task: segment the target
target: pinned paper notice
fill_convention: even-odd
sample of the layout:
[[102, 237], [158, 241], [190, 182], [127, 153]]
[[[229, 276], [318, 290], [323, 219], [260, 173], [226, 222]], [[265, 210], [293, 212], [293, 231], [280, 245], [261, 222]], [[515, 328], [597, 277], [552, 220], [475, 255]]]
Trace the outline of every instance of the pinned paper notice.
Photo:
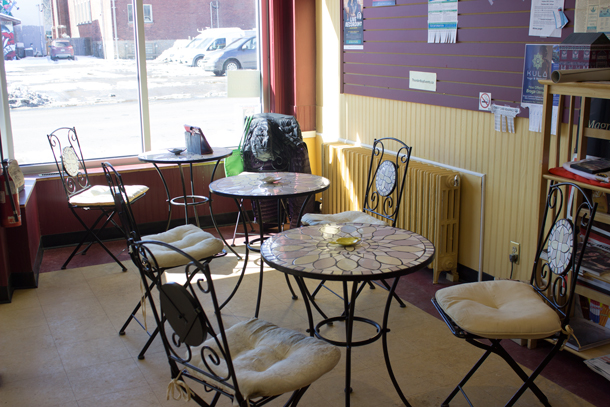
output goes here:
[[498, 131], [514, 133], [515, 132], [514, 121], [515, 116], [521, 112], [519, 107], [514, 108], [509, 106], [499, 106], [492, 103], [491, 110], [495, 117], [495, 130]]
[[428, 43], [456, 43], [457, 33], [458, 5], [458, 0], [428, 0]]
[[539, 104], [528, 104], [524, 103], [520, 105], [523, 108], [529, 108], [529, 131], [536, 132], [542, 132], [542, 117], [543, 105]]

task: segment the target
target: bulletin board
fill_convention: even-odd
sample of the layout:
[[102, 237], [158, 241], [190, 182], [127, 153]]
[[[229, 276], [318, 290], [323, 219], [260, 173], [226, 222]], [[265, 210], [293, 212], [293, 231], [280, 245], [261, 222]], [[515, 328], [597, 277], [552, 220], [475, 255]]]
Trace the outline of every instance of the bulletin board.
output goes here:
[[[394, 6], [372, 7], [373, 0], [364, 0], [362, 13], [363, 21], [363, 50], [342, 50], [342, 85], [343, 93], [479, 111], [479, 92], [490, 92], [494, 104], [520, 107], [525, 48], [525, 44], [558, 44], [574, 31], [575, 0], [565, 0], [565, 13], [570, 22], [563, 28], [561, 37], [546, 38], [529, 36], [531, 0], [458, 0], [458, 26], [456, 43], [428, 43], [427, 21], [428, 15], [428, 2], [421, 0], [397, 0]], [[409, 89], [409, 71], [430, 72], [436, 73], [436, 92]], [[522, 109], [519, 117], [528, 117], [528, 109]]]

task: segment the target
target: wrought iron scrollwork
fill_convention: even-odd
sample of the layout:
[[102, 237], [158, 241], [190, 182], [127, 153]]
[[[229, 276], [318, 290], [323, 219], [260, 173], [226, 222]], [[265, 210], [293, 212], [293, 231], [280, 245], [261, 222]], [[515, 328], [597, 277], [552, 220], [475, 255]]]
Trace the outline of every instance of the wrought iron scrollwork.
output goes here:
[[[592, 204], [582, 189], [573, 184], [559, 183], [550, 186], [542, 222], [544, 227], [539, 238], [537, 254], [531, 281], [536, 290], [542, 295], [560, 312], [565, 316], [567, 312], [567, 306], [571, 304], [573, 289], [577, 279], [586, 241], [589, 234], [591, 223], [591, 215], [596, 207]], [[575, 196], [579, 196], [581, 201], [575, 209], [572, 203]]]
[[[383, 138], [375, 140], [373, 147], [366, 188], [363, 207], [365, 211], [380, 215], [387, 219], [395, 222], [402, 198], [408, 165], [410, 158], [411, 148], [407, 146], [399, 140], [392, 138]], [[392, 159], [385, 159], [386, 153], [386, 147], [384, 142], [397, 144], [400, 146], [396, 155], [392, 155]]]

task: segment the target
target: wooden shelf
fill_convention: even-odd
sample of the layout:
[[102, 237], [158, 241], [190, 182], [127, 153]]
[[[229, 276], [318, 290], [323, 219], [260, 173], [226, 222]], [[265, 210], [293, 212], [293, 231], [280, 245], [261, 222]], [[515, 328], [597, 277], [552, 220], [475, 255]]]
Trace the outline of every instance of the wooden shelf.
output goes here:
[[[582, 82], [554, 83], [548, 80], [539, 80], [540, 84], [544, 85], [543, 128], [543, 139], [542, 156], [540, 161], [542, 178], [540, 186], [539, 221], [538, 226], [540, 227], [544, 210], [546, 195], [548, 191], [548, 181], [573, 183], [585, 190], [595, 191], [610, 194], [610, 187], [605, 187], [571, 179], [549, 173], [549, 164], [559, 166], [566, 162], [571, 161], [573, 152], [576, 151], [578, 160], [585, 159], [588, 139], [593, 138], [610, 140], [610, 131], [606, 130], [588, 128], [590, 109], [590, 102], [591, 98], [610, 99], [610, 82]], [[556, 129], [556, 135], [551, 135], [552, 109], [552, 102], [555, 95], [571, 96], [568, 108], [570, 121], [567, 128], [560, 121]], [[585, 297], [606, 304], [610, 304], [610, 296], [592, 287], [577, 284], [576, 293]], [[567, 347], [563, 349], [585, 359], [589, 359], [610, 354], [610, 343], [579, 352]], [[610, 215], [603, 213], [597, 213], [594, 220], [610, 224]], [[602, 281], [610, 284], [610, 276], [599, 277], [587, 273], [587, 279]], [[577, 102], [574, 98], [580, 98], [580, 117], [576, 117], [575, 113]], [[577, 137], [580, 133], [585, 137]], [[588, 281], [582, 278], [583, 283]]]
[[[565, 346], [563, 350], [578, 356], [584, 359], [591, 359], [602, 356], [610, 354], [610, 344], [604, 345], [592, 348], [582, 351], [577, 351], [569, 347]], [[546, 340], [551, 343], [555, 343], [557, 341], [550, 339]]]
[[599, 191], [605, 193], [610, 193], [610, 188], [603, 187], [586, 183], [552, 174], [547, 174], [543, 175], [543, 179], [559, 182], [568, 182], [573, 183], [579, 186], [584, 189]]

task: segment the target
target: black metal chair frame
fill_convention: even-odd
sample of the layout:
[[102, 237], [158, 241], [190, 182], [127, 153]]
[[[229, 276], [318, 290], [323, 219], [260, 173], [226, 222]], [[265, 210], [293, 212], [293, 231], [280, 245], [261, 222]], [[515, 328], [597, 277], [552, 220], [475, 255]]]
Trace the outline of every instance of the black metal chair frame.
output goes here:
[[[407, 146], [404, 142], [398, 139], [390, 137], [375, 139], [373, 144], [370, 163], [367, 178], [366, 190], [364, 198], [362, 212], [379, 216], [391, 222], [391, 226], [395, 227], [398, 219], [399, 211], [403, 196], [405, 183], [411, 155], [412, 147]], [[376, 180], [379, 168], [384, 161], [390, 161], [395, 165], [396, 173], [396, 180], [394, 186], [389, 194], [385, 195], [380, 193], [376, 188]], [[396, 142], [400, 147], [393, 157], [395, 161], [383, 160], [386, 153], [384, 142]], [[325, 284], [326, 280], [322, 280], [311, 294], [310, 299], [315, 301], [315, 297], [322, 287], [324, 287], [338, 297], [343, 299], [343, 297], [329, 288]], [[387, 290], [390, 290], [390, 285], [384, 280], [380, 280], [380, 282], [372, 281]], [[375, 288], [372, 282], [361, 283], [357, 293], [359, 295], [367, 283], [371, 288]], [[406, 307], [403, 301], [394, 293], [392, 294], [401, 307]], [[395, 202], [392, 192], [398, 188]], [[399, 171], [401, 165], [405, 168]]]
[[[137, 241], [141, 241], [141, 235], [134, 217], [121, 176], [110, 163], [104, 162], [102, 166], [115, 203], [114, 210], [120, 220], [127, 242], [130, 239]], [[148, 335], [149, 337], [138, 356], [140, 360], [144, 359], [146, 352], [159, 332], [158, 326], [156, 326], [153, 332], [149, 332], [146, 325], [137, 319], [136, 315], [146, 300], [150, 300], [147, 293], [154, 288], [156, 283], [154, 280], [147, 281], [143, 280], [143, 284], [148, 288], [127, 319], [119, 331], [119, 335], [125, 335], [125, 331], [132, 320], [137, 322]], [[200, 260], [208, 263], [212, 259], [219, 256], [213, 256]], [[223, 251], [222, 256], [227, 255]], [[161, 272], [166, 271], [162, 267]]]
[[[191, 398], [201, 406], [214, 407], [222, 395], [230, 398], [235, 405], [257, 407], [264, 405], [280, 396], [259, 397], [253, 400], [245, 400], [240, 392], [226, 336], [219, 303], [215, 290], [209, 267], [210, 259], [200, 262], [180, 250], [165, 243], [152, 241], [140, 242], [129, 239], [131, 259], [138, 267], [160, 333], [171, 370], [171, 378], [176, 381], [187, 378], [205, 386], [205, 392], [216, 392], [211, 402], [207, 403], [196, 393], [191, 390]], [[182, 254], [189, 261], [184, 267], [186, 278], [186, 284], [169, 283], [163, 284], [161, 277], [164, 271], [156, 266], [157, 262], [149, 249], [150, 245], [159, 245], [170, 248]], [[208, 369], [204, 371], [191, 363], [194, 354], [191, 348], [201, 344], [208, 338], [213, 338], [226, 364], [228, 374], [224, 378], [214, 373], [214, 367], [222, 363], [219, 356], [211, 347], [202, 347], [201, 357]], [[192, 283], [196, 276], [195, 284], [201, 295], [208, 295], [212, 302], [213, 313], [208, 313], [199, 301], [197, 293]], [[306, 386], [293, 392], [284, 407], [295, 407], [309, 386]], [[159, 293], [161, 314], [154, 303], [151, 289], [156, 286]], [[234, 391], [234, 395], [218, 386], [217, 381]], [[206, 380], [192, 374], [187, 368], [211, 380]], [[167, 331], [166, 322], [170, 325], [172, 331]], [[145, 283], [152, 280], [151, 285]]]
[[[113, 219], [115, 212], [113, 206], [78, 206], [70, 204], [71, 198], [84, 192], [93, 187], [90, 183], [85, 161], [82, 152], [80, 144], [75, 128], [62, 127], [55, 130], [47, 136], [67, 199], [69, 208], [86, 232], [78, 244], [64, 263], [60, 269], [65, 269], [74, 256], [88, 239], [90, 239], [88, 244], [81, 254], [85, 254], [93, 243], [98, 243], [125, 272], [127, 269], [109, 249], [105, 245], [98, 235], [109, 223], [113, 224], [117, 229], [121, 230], [120, 226]], [[78, 210], [97, 210], [101, 212], [95, 221], [89, 226], [78, 214]], [[67, 169], [68, 163], [66, 163], [63, 151], [65, 147], [70, 147], [74, 153], [76, 162], [70, 163], [78, 165], [78, 167]], [[66, 132], [66, 145], [62, 147], [62, 143], [57, 134], [62, 132]], [[100, 228], [96, 232], [96, 228], [100, 221], [105, 218]], [[141, 196], [133, 200], [133, 202], [141, 198]]]
[[[560, 317], [562, 330], [551, 338], [556, 342], [553, 347], [532, 373], [528, 376], [501, 344], [502, 339], [490, 339], [475, 335], [462, 329], [446, 314], [433, 297], [432, 302], [451, 331], [453, 335], [485, 351], [483, 355], [460, 382], [442, 404], [442, 406], [449, 406], [450, 401], [461, 391], [469, 405], [473, 406], [464, 390], [464, 386], [477, 370], [492, 353], [501, 357], [524, 382], [506, 405], [513, 406], [523, 393], [529, 388], [544, 406], [550, 406], [548, 399], [534, 382], [541, 372], [561, 349], [569, 338], [566, 328], [569, 324], [576, 284], [584, 252], [589, 236], [597, 208], [597, 203], [593, 204], [581, 188], [574, 183], [553, 183], [549, 188], [537, 246], [536, 255], [529, 283], [542, 298]], [[544, 257], [552, 226], [559, 220], [561, 215], [570, 212], [568, 193], [564, 193], [563, 188], [573, 188], [576, 196], [580, 190], [582, 200], [573, 216], [573, 241], [572, 256], [566, 269], [561, 272], [554, 271], [545, 261]], [[582, 236], [582, 248], [578, 249], [578, 239], [581, 235], [581, 230], [585, 230]], [[485, 339], [491, 344], [480, 342]]]

